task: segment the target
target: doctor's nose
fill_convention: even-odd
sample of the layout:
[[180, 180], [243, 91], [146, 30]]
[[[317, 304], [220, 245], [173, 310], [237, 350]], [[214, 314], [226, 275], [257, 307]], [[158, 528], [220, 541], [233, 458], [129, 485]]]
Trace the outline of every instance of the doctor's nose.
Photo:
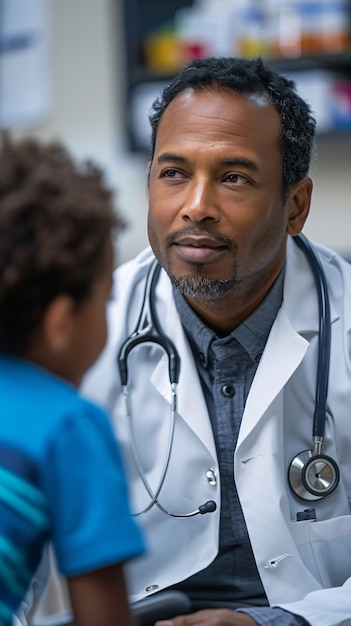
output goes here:
[[216, 201], [215, 194], [210, 184], [205, 181], [194, 181], [193, 184], [188, 186], [187, 195], [182, 206], [181, 213], [182, 219], [186, 220], [190, 220], [194, 222], [199, 222], [206, 220], [217, 221], [221, 215]]

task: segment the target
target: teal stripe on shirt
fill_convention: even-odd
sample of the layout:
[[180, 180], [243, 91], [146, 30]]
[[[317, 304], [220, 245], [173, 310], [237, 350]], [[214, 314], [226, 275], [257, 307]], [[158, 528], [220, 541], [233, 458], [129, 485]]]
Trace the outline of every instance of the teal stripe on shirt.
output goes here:
[[2, 624], [3, 620], [6, 620], [6, 622], [12, 620], [13, 615], [13, 611], [2, 602], [0, 600], [0, 624]]
[[5, 574], [5, 578], [9, 575], [11, 567], [12, 568], [19, 573], [23, 572], [23, 576], [26, 580], [30, 574], [29, 570], [26, 568], [26, 564], [25, 560], [26, 554], [15, 545], [8, 537], [4, 535], [0, 535], [0, 572]]
[[3, 468], [0, 467], [0, 499], [22, 516], [33, 525], [40, 529], [44, 529], [48, 524], [48, 516], [45, 505], [45, 500], [41, 491], [29, 483]]

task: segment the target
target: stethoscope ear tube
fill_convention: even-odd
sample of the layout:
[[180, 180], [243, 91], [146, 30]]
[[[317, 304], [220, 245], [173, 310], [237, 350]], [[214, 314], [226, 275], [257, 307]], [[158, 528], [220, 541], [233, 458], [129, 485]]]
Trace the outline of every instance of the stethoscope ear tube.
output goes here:
[[319, 316], [319, 337], [316, 386], [315, 407], [313, 422], [313, 437], [323, 438], [324, 434], [326, 414], [326, 405], [328, 389], [330, 360], [331, 340], [331, 327], [330, 306], [328, 288], [325, 275], [320, 260], [309, 241], [301, 233], [294, 238], [297, 245], [305, 252], [314, 276], [318, 300]]
[[180, 371], [180, 359], [178, 353], [172, 340], [161, 332], [154, 306], [154, 297], [157, 281], [160, 273], [161, 267], [157, 260], [155, 259], [148, 270], [142, 304], [137, 324], [134, 330], [122, 345], [119, 352], [117, 360], [122, 386], [126, 387], [128, 383], [128, 357], [131, 351], [137, 346], [141, 344], [158, 344], [166, 353], [168, 357], [169, 379], [171, 384], [178, 384]]
[[169, 379], [171, 384], [178, 384], [180, 370], [179, 363], [175, 350], [173, 342], [167, 336], [156, 336], [152, 333], [142, 332], [129, 339], [128, 343], [124, 343], [120, 350], [118, 357], [118, 364], [122, 386], [127, 386], [128, 380], [128, 355], [134, 348], [141, 344], [157, 344], [167, 353], [169, 361]]
[[319, 257], [308, 240], [300, 234], [294, 238], [296, 243], [305, 253], [309, 262], [314, 276], [318, 300], [319, 312], [319, 327], [317, 373], [315, 404], [315, 409], [313, 417], [313, 450], [305, 450], [297, 455], [291, 462], [288, 473], [289, 484], [294, 493], [302, 499], [307, 501], [318, 500], [332, 493], [339, 483], [340, 473], [337, 463], [330, 457], [321, 453], [325, 429], [327, 396], [329, 377], [331, 341], [331, 326], [330, 305], [326, 278]]

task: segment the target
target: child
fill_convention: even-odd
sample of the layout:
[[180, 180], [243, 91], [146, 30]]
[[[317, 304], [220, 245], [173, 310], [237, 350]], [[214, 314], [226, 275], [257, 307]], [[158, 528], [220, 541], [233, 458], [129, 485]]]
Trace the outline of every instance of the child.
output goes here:
[[45, 544], [52, 541], [60, 571], [67, 577], [75, 624], [85, 626], [129, 626], [131, 621], [122, 569], [123, 562], [143, 552], [144, 548], [138, 527], [130, 513], [124, 476], [119, 452], [106, 415], [100, 408], [79, 396], [77, 389], [83, 375], [99, 355], [106, 341], [105, 305], [111, 289], [113, 264], [112, 231], [122, 229], [123, 224], [114, 211], [110, 192], [104, 185], [100, 171], [89, 162], [80, 170], [64, 148], [57, 144], [42, 145], [32, 139], [16, 143], [4, 132], [0, 144], [0, 545], [0, 625], [7, 626], [25, 593], [39, 562]]

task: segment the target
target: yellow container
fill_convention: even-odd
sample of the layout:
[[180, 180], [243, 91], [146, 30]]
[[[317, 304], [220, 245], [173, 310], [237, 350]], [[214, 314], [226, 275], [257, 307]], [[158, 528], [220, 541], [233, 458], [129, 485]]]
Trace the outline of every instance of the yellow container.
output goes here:
[[149, 35], [145, 41], [144, 46], [145, 64], [150, 70], [161, 73], [176, 72], [180, 69], [183, 61], [182, 46], [180, 40], [175, 34], [171, 33], [159, 32], [161, 33], [154, 33]]

